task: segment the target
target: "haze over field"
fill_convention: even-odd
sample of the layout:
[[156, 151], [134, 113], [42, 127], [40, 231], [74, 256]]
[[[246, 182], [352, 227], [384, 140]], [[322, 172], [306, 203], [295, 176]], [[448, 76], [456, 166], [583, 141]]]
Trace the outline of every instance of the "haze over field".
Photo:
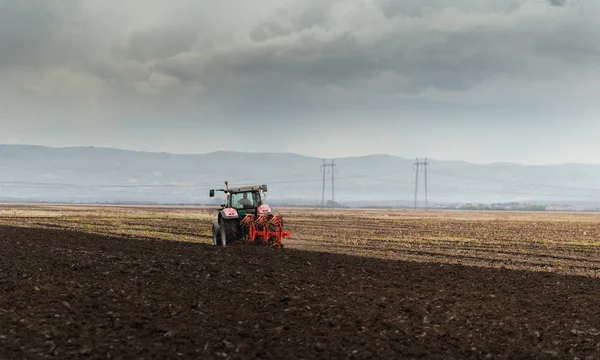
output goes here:
[[[63, 146], [96, 146], [175, 153], [206, 153], [215, 151], [288, 152], [321, 158], [388, 154], [409, 159], [426, 156], [440, 160], [462, 160], [476, 163], [517, 162], [524, 164], [552, 164], [570, 162], [600, 163], [598, 89], [600, 42], [600, 2], [589, 0], [376, 0], [354, 1], [314, 0], [251, 0], [247, 1], [159, 0], [0, 0], [0, 143]], [[61, 181], [134, 179], [142, 182], [153, 180], [152, 170], [177, 180], [199, 181], [197, 174], [209, 174], [221, 180], [212, 168], [184, 167], [186, 156], [153, 155], [163, 160], [139, 174], [133, 167], [106, 163], [102, 171], [80, 174], [77, 166], [52, 171], [41, 163], [45, 177], [63, 170]], [[528, 175], [526, 182], [559, 182], [561, 186], [596, 186], [595, 166], [584, 167], [580, 176], [564, 167], [515, 169], [532, 172], [560, 171], [560, 177]], [[339, 174], [359, 172], [359, 162], [398, 172], [398, 181], [411, 181], [409, 161], [387, 157], [340, 160]], [[278, 179], [287, 172], [318, 178], [318, 159], [297, 158], [299, 163], [269, 161], [261, 168]], [[454, 180], [432, 175], [432, 196], [453, 193]], [[394, 198], [408, 196], [407, 186], [375, 181], [376, 191], [395, 188]], [[349, 191], [352, 182], [340, 183], [340, 196], [370, 196], [368, 186]], [[486, 168], [459, 164], [461, 177], [487, 175]], [[492, 187], [495, 191], [514, 191], [510, 182]], [[542, 191], [561, 197], [562, 190], [555, 188]], [[29, 169], [12, 167], [11, 172], [29, 174]], [[499, 170], [509, 181], [511, 170]], [[312, 183], [305, 191], [318, 194]], [[432, 164], [432, 171], [441, 170], [441, 164]]]
[[[321, 159], [293, 154], [257, 154], [226, 152], [191, 155], [137, 152], [100, 148], [48, 148], [44, 147], [0, 145], [0, 200], [71, 201], [127, 201], [173, 203], [196, 203], [215, 204], [208, 196], [208, 189], [223, 187], [223, 180], [228, 179], [232, 185], [269, 184], [268, 200], [275, 203], [320, 204], [322, 186]], [[553, 203], [564, 202], [588, 202], [600, 205], [600, 165], [567, 164], [552, 166], [525, 166], [507, 163], [481, 165], [464, 162], [439, 161], [432, 158], [428, 173], [428, 195], [430, 203], [487, 203], [512, 201]], [[335, 199], [347, 205], [412, 205], [414, 193], [414, 160], [387, 155], [373, 156], [336, 158], [337, 170], [335, 177]], [[330, 174], [326, 176], [326, 199], [330, 199]], [[420, 193], [422, 207], [424, 195], [421, 174]]]

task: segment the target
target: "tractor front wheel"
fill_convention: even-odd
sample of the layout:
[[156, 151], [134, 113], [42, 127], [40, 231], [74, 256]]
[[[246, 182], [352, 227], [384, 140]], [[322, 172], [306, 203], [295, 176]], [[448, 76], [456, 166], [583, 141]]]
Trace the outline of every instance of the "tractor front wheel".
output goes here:
[[221, 219], [220, 225], [221, 241], [221, 245], [224, 246], [234, 241], [239, 239], [239, 233], [237, 224], [237, 220], [229, 220]]

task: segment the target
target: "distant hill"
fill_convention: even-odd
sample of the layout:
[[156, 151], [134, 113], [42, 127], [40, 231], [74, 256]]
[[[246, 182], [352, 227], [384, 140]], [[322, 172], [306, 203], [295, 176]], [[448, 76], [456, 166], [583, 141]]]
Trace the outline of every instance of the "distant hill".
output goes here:
[[[18, 145], [0, 145], [0, 199], [4, 201], [125, 201], [171, 203], [212, 203], [219, 201], [208, 197], [208, 189], [222, 186], [225, 178], [233, 185], [264, 183], [269, 185], [269, 201], [313, 205], [321, 203], [322, 175], [320, 168], [323, 159], [284, 153], [255, 153], [221, 152], [184, 155], [130, 151], [107, 148], [85, 147], [58, 148]], [[510, 163], [498, 163], [482, 165], [456, 161], [429, 160], [428, 183], [429, 203], [485, 203], [519, 201], [554, 203], [577, 202], [600, 203], [600, 165], [566, 164], [547, 166], [527, 166]], [[335, 201], [343, 205], [413, 205], [415, 174], [413, 168], [414, 160], [387, 155], [336, 158], [337, 169], [335, 176]], [[331, 173], [326, 176], [326, 201], [331, 199]], [[423, 174], [420, 174], [419, 199], [424, 200]]]

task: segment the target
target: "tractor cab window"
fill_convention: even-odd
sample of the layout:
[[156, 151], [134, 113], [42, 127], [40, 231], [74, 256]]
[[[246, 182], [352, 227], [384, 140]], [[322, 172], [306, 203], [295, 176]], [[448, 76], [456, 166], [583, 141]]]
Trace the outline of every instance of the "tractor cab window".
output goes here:
[[252, 193], [248, 192], [249, 193], [236, 193], [232, 194], [232, 207], [239, 209], [246, 208], [251, 208], [256, 207], [254, 197]]

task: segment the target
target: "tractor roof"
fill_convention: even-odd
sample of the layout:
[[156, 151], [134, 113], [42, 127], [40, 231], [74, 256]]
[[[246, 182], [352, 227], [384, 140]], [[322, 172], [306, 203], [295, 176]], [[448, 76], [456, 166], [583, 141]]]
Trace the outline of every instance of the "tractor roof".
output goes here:
[[254, 185], [252, 186], [245, 186], [229, 188], [228, 191], [232, 193], [249, 192], [254, 191], [258, 191], [262, 189], [264, 192], [264, 185]]

